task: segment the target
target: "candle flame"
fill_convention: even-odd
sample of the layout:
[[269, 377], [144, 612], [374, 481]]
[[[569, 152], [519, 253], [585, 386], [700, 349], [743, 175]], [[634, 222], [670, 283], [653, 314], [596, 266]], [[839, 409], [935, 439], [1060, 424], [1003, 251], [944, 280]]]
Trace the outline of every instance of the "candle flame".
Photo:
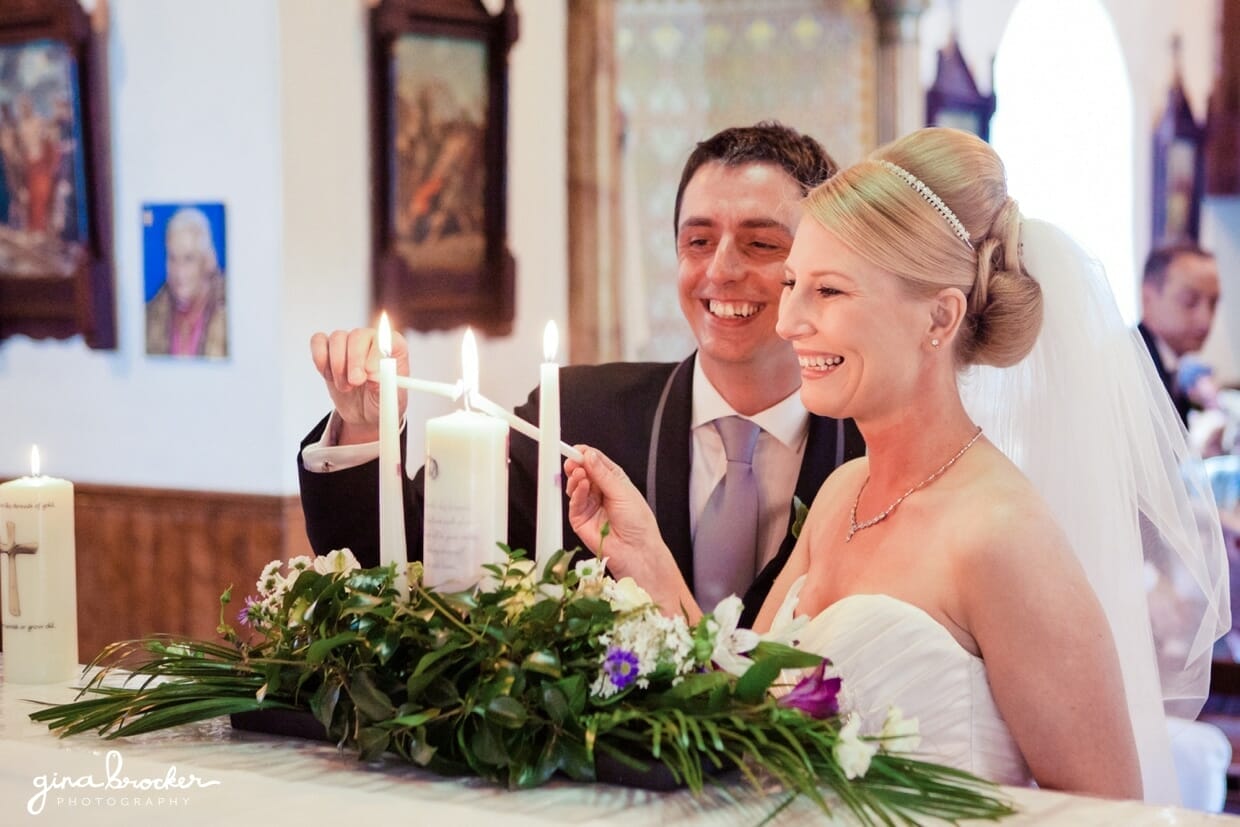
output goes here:
[[545, 328], [543, 342], [544, 362], [553, 362], [556, 360], [558, 348], [558, 329], [554, 320], [549, 320]]
[[32, 476], [40, 476], [40, 457], [37, 445], [32, 445], [31, 458], [31, 462]]
[[467, 327], [463, 339], [461, 356], [464, 391], [467, 400], [470, 393], [477, 393], [479, 389], [479, 361], [476, 340], [471, 328]]
[[392, 336], [390, 323], [387, 316], [386, 311], [381, 313], [381, 315], [378, 326], [377, 338], [378, 347], [381, 353], [382, 357], [387, 358], [391, 356], [392, 346]]

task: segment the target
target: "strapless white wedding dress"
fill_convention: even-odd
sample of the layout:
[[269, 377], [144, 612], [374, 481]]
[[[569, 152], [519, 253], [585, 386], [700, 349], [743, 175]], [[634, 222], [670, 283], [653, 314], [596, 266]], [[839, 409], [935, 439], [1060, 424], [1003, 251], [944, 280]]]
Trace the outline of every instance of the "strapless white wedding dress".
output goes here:
[[[1030, 785], [1032, 776], [994, 701], [983, 660], [966, 651], [941, 624], [919, 607], [883, 594], [854, 594], [841, 599], [812, 618], [795, 636], [799, 648], [823, 655], [833, 662], [827, 673], [841, 677], [840, 712], [860, 715], [862, 734], [879, 734], [890, 707], [897, 706], [905, 717], [918, 719], [921, 741], [915, 756], [960, 769], [1004, 785]], [[789, 591], [788, 601], [797, 600], [798, 587]]]

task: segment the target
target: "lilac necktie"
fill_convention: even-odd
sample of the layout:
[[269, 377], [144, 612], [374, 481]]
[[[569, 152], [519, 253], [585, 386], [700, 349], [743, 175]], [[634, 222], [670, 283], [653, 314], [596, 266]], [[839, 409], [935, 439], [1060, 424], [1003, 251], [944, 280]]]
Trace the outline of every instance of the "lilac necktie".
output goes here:
[[756, 576], [758, 515], [757, 481], [752, 464], [755, 447], [761, 428], [753, 422], [738, 416], [715, 419], [714, 424], [722, 439], [727, 459], [727, 468], [724, 476], [712, 493], [698, 522], [694, 544], [694, 593], [703, 612], [711, 612], [721, 600], [732, 594], [743, 597]]

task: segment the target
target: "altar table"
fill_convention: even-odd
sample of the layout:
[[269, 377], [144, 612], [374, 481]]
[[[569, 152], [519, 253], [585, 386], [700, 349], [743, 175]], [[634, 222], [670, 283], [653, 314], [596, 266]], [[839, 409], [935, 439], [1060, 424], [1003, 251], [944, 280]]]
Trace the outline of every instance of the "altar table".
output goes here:
[[[74, 698], [72, 687], [4, 684], [0, 668], [0, 825], [237, 825], [313, 824], [322, 827], [358, 827], [362, 825], [545, 825], [755, 825], [777, 806], [780, 797], [759, 795], [745, 786], [709, 790], [699, 799], [687, 792], [663, 793], [558, 780], [536, 790], [511, 792], [476, 779], [445, 779], [394, 761], [363, 763], [329, 743], [232, 730], [224, 718], [127, 739], [105, 740], [92, 734], [60, 739], [27, 718], [39, 701], [66, 702]], [[1240, 819], [1130, 802], [1114, 802], [1028, 789], [1002, 788], [1021, 812], [1004, 825], [1236, 825]], [[831, 823], [811, 802], [800, 798], [778, 816], [774, 824]], [[85, 783], [105, 784], [110, 777], [120, 789], [90, 788]], [[150, 789], [152, 780], [169, 789]], [[841, 811], [839, 823], [851, 823]]]

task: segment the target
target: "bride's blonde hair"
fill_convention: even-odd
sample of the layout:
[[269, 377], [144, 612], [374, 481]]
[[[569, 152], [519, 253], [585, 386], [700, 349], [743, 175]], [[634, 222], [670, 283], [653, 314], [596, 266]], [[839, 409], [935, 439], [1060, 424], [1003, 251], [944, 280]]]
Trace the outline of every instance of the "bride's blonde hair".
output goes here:
[[1004, 166], [990, 145], [966, 131], [926, 127], [876, 150], [869, 158], [836, 174], [809, 193], [804, 202], [805, 211], [866, 260], [895, 274], [917, 295], [930, 295], [945, 287], [957, 287], [968, 296], [968, 310], [954, 346], [959, 365], [984, 364], [1005, 367], [1020, 361], [1032, 348], [1042, 324], [1042, 297], [1039, 285], [1024, 269], [1020, 256], [1021, 215], [1015, 201], [1008, 196]]

